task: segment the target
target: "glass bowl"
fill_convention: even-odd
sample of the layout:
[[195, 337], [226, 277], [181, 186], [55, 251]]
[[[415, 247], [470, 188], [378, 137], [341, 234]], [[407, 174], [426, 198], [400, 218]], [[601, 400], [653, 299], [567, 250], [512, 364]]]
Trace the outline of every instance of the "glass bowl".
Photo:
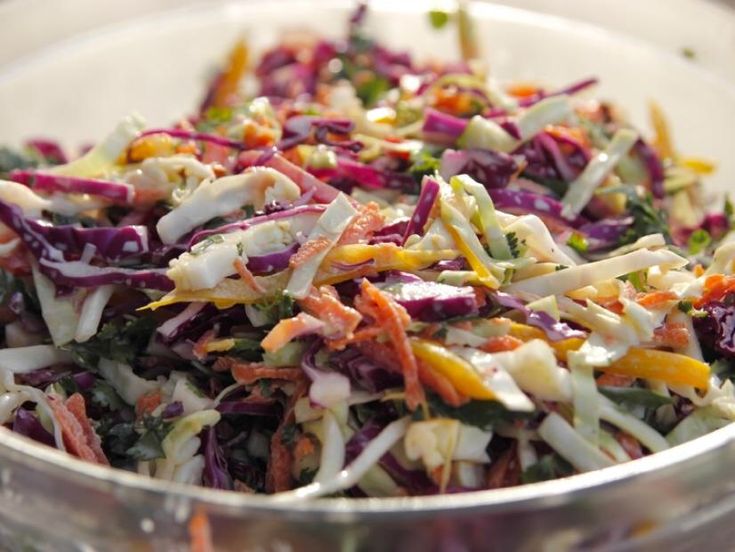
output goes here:
[[[295, 504], [279, 503], [268, 497], [222, 492], [159, 481], [88, 464], [5, 431], [0, 432], [0, 545], [6, 550], [188, 550], [187, 520], [201, 508], [210, 518], [217, 550], [403, 550], [496, 550], [643, 549], [690, 550], [702, 545], [718, 551], [731, 548], [735, 531], [729, 520], [735, 510], [735, 482], [727, 475], [735, 460], [735, 424], [671, 450], [622, 465], [560, 480], [500, 490], [424, 498], [324, 500]], [[206, 75], [236, 38], [243, 35], [256, 52], [275, 42], [284, 30], [309, 28], [334, 37], [341, 32], [352, 3], [273, 1], [191, 3], [183, 7], [161, 0], [161, 10], [73, 36], [2, 66], [0, 75], [0, 142], [14, 143], [30, 135], [56, 136], [68, 145], [78, 145], [103, 135], [130, 110], [143, 114], [151, 125], [170, 123], [196, 106]], [[712, 196], [727, 191], [735, 180], [735, 86], [673, 52], [667, 52], [636, 39], [563, 18], [484, 3], [472, 5], [482, 46], [493, 73], [499, 78], [535, 79], [557, 86], [591, 74], [602, 78], [598, 94], [613, 99], [628, 110], [633, 121], [645, 129], [647, 101], [655, 98], [670, 116], [678, 150], [718, 159], [719, 171], [711, 180]], [[453, 32], [432, 30], [428, 24], [425, 3], [373, 1], [368, 26], [380, 40], [424, 56], [457, 57]], [[49, 17], [39, 2], [27, 3], [40, 22]]]

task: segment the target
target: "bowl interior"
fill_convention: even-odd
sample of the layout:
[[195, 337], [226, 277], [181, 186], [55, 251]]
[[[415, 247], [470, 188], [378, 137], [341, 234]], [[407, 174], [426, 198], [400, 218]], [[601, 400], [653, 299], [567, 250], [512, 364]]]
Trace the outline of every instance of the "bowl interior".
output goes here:
[[[334, 37], [344, 32], [350, 2], [263, 1], [198, 4], [105, 28], [52, 45], [32, 57], [19, 60], [0, 74], [0, 143], [16, 143], [32, 134], [60, 138], [70, 146], [100, 139], [120, 117], [132, 111], [140, 112], [153, 125], [167, 124], [192, 111], [200, 97], [206, 77], [237, 37], [244, 36], [255, 53], [276, 42], [283, 32], [308, 29]], [[723, 192], [735, 178], [735, 136], [730, 129], [735, 118], [735, 89], [732, 84], [710, 74], [692, 62], [640, 42], [578, 22], [484, 3], [474, 5], [479, 40], [493, 74], [500, 79], [529, 79], [557, 86], [594, 74], [602, 80], [596, 94], [613, 100], [625, 109], [636, 124], [647, 129], [647, 103], [655, 98], [669, 115], [676, 145], [683, 154], [705, 156], [716, 160], [720, 169], [710, 178], [711, 189]], [[368, 21], [370, 32], [390, 46], [407, 49], [419, 57], [459, 58], [454, 29], [433, 30], [428, 22], [426, 3], [412, 2], [399, 3], [380, 0], [373, 2]]]

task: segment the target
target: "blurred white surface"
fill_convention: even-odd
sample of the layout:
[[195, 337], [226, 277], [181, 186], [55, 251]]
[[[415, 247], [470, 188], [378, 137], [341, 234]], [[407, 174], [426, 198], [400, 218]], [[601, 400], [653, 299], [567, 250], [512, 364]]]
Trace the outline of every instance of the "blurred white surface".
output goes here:
[[[308, 28], [334, 36], [343, 32], [346, 14], [354, 5], [354, 1], [220, 1], [128, 0], [124, 2], [98, 2], [91, 0], [8, 0], [0, 3], [0, 142], [17, 142], [30, 134], [57, 137], [74, 146], [103, 136], [119, 118], [133, 110], [142, 113], [152, 125], [168, 124], [192, 110], [200, 96], [207, 73], [238, 36], [244, 35], [255, 50], [275, 43], [283, 29]], [[735, 115], [735, 74], [728, 85], [729, 73], [735, 72], [735, 15], [723, 7], [700, 0], [574, 0], [513, 0], [513, 5], [544, 10], [552, 15], [487, 3], [476, 3], [479, 38], [493, 72], [501, 79], [532, 79], [555, 86], [596, 74], [602, 81], [595, 93], [618, 102], [642, 128], [647, 128], [646, 105], [654, 97], [670, 117], [677, 146], [685, 153], [709, 156], [719, 161], [719, 170], [710, 182], [719, 189], [729, 189], [735, 181], [735, 134], [731, 131]], [[423, 56], [458, 57], [453, 31], [431, 29], [424, 11], [435, 2], [374, 0], [385, 11], [369, 19], [372, 33], [388, 43]], [[685, 58], [680, 51], [685, 47], [695, 51], [695, 60]], [[307, 17], [318, 9], [320, 17]], [[590, 20], [584, 23], [564, 16]]]
[[[585, 22], [647, 41], [667, 51], [679, 54], [685, 48], [695, 52], [695, 62], [728, 78], [735, 80], [735, 0], [493, 0], [497, 3]], [[192, 5], [217, 5], [215, 0], [139, 0], [111, 1], [89, 0], [0, 0], [0, 67], [22, 59], [49, 45], [74, 35], [90, 31], [102, 26], [121, 23], [127, 20]], [[423, 4], [429, 7], [447, 0], [401, 0], [401, 3]], [[346, 5], [352, 4], [351, 0], [345, 0]]]

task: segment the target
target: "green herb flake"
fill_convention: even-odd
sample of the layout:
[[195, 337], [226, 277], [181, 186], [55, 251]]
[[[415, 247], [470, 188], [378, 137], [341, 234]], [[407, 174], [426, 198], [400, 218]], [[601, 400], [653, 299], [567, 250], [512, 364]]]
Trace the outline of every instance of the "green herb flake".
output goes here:
[[99, 360], [103, 358], [123, 363], [129, 364], [145, 350], [157, 325], [152, 317], [144, 316], [125, 321], [121, 320], [115, 320], [107, 323], [89, 340], [83, 343], [71, 343], [65, 347], [70, 351], [74, 363], [89, 370], [96, 371]]
[[417, 183], [421, 183], [424, 176], [432, 176], [436, 174], [440, 167], [440, 160], [424, 150], [420, 150], [412, 159], [412, 165], [409, 167], [408, 171]]
[[704, 251], [712, 241], [710, 234], [705, 229], [696, 229], [690, 236], [688, 240], [688, 250], [691, 255], [696, 255]]
[[450, 15], [448, 12], [440, 10], [431, 10], [428, 14], [430, 25], [435, 29], [441, 29], [449, 23], [450, 19]]
[[428, 399], [431, 412], [438, 417], [452, 418], [457, 420], [466, 425], [470, 425], [478, 427], [484, 430], [489, 430], [496, 424], [502, 422], [510, 422], [527, 417], [533, 413], [521, 413], [513, 412], [507, 409], [500, 403], [496, 401], [486, 400], [472, 400], [462, 406], [456, 407], [449, 406], [436, 396], [431, 395]]
[[94, 405], [114, 411], [117, 411], [125, 406], [124, 402], [111, 385], [98, 379], [94, 384], [91, 390], [91, 401]]
[[171, 430], [174, 424], [165, 421], [159, 416], [155, 416], [145, 415], [139, 424], [142, 431], [141, 435], [133, 446], [128, 449], [126, 453], [133, 458], [140, 461], [147, 461], [165, 457], [162, 445], [162, 441]]
[[577, 232], [573, 232], [567, 241], [567, 245], [577, 252], [581, 254], [586, 253], [588, 249], [588, 243], [586, 237], [581, 234]]
[[267, 318], [270, 324], [274, 324], [283, 319], [294, 317], [294, 312], [295, 302], [293, 298], [287, 294], [279, 293], [274, 296], [255, 302], [252, 306]]

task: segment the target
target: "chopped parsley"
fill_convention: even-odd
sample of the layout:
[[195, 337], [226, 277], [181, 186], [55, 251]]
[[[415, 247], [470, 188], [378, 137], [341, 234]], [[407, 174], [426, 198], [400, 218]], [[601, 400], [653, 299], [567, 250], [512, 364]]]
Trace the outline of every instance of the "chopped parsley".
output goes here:
[[435, 29], [440, 29], [444, 27], [449, 23], [450, 19], [450, 15], [446, 11], [438, 10], [431, 10], [428, 14], [430, 25]]
[[413, 157], [411, 165], [408, 170], [409, 174], [413, 177], [416, 182], [420, 184], [424, 176], [432, 176], [440, 169], [440, 160], [425, 150], [421, 150]]
[[690, 236], [688, 240], [688, 250], [691, 255], [696, 255], [704, 251], [712, 241], [710, 234], [705, 229], [696, 229]]
[[138, 317], [127, 321], [115, 320], [105, 324], [94, 337], [83, 343], [73, 342], [66, 346], [70, 351], [75, 364], [90, 370], [96, 370], [100, 359], [103, 358], [123, 363], [129, 364], [145, 350], [157, 325], [155, 320], [150, 317]]
[[588, 250], [588, 243], [586, 238], [581, 234], [577, 232], [572, 233], [567, 241], [567, 245], [577, 252], [584, 255]]

